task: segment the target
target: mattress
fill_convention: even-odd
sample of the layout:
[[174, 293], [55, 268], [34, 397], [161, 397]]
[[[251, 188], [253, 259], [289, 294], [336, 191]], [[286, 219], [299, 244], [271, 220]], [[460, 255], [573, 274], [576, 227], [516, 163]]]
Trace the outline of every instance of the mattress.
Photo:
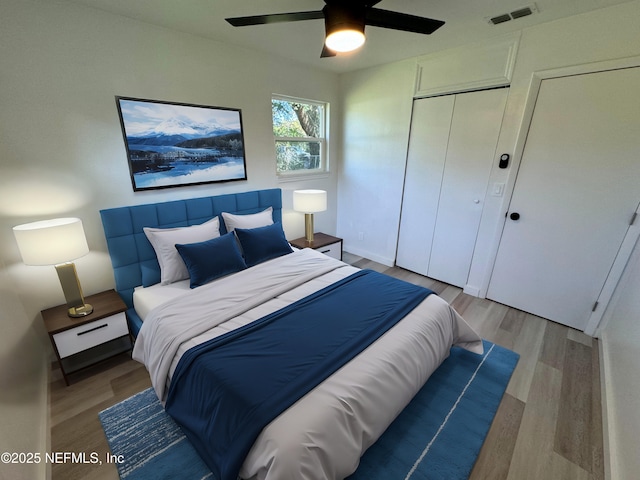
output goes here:
[[189, 279], [187, 279], [167, 285], [163, 285], [159, 283], [148, 287], [139, 286], [134, 289], [133, 296], [133, 304], [136, 312], [140, 317], [144, 321], [149, 313], [156, 307], [166, 302], [177, 298], [190, 291]]
[[[405, 318], [356, 357], [312, 390], [264, 428], [247, 457], [240, 471], [241, 478], [270, 480], [331, 479], [344, 478], [355, 471], [361, 455], [384, 431], [447, 356], [452, 345], [458, 345], [478, 353], [482, 352], [481, 339], [445, 301], [431, 294]], [[175, 286], [165, 295], [165, 286], [143, 293], [145, 321], [136, 342], [133, 357], [147, 366], [158, 398], [164, 400], [171, 377], [182, 355], [192, 347], [260, 318], [354, 273], [357, 269], [310, 249], [304, 249], [264, 263], [193, 290]]]

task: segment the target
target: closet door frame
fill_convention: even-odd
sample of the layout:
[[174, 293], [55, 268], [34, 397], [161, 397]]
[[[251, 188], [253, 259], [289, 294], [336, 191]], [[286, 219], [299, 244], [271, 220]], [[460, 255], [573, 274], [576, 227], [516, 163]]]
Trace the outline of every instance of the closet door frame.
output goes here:
[[[488, 187], [509, 91], [508, 85], [477, 90], [458, 92], [413, 99], [412, 124], [409, 137], [395, 265], [465, 289], [473, 258], [475, 245], [488, 191]], [[469, 125], [469, 117], [475, 119], [484, 118], [488, 123]], [[460, 238], [450, 233], [461, 228], [464, 235]], [[455, 214], [456, 219], [448, 218], [446, 213]], [[469, 154], [480, 151], [480, 157]], [[417, 174], [425, 178], [412, 178]], [[450, 244], [443, 239], [451, 238]]]
[[[640, 67], [640, 56], [631, 57], [533, 72], [530, 82], [521, 126], [518, 132], [514, 151], [512, 167], [505, 189], [505, 194], [502, 206], [502, 219], [494, 233], [490, 263], [491, 267], [487, 269], [482, 287], [479, 293], [480, 297], [486, 298], [493, 268], [496, 261], [503, 229], [507, 220], [505, 215], [508, 210], [515, 186], [516, 179], [524, 151], [528, 134], [532, 121], [539, 91], [543, 80], [549, 79], [629, 68]], [[598, 336], [598, 330], [607, 307], [630, 256], [634, 246], [640, 236], [639, 219], [635, 224], [628, 230], [597, 301], [599, 306], [590, 316], [585, 331], [586, 335]], [[640, 206], [637, 211], [640, 217]]]

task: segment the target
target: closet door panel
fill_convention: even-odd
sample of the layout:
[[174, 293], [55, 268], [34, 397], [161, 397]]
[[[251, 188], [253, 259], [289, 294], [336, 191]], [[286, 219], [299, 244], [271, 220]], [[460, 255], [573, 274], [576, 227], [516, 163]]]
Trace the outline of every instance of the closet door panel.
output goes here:
[[414, 100], [401, 216], [396, 263], [399, 266], [426, 276], [429, 264], [432, 239], [435, 225], [452, 115], [454, 103], [454, 95]]
[[445, 165], [427, 275], [450, 284], [462, 287], [466, 284], [470, 268], [492, 165], [496, 154], [496, 147], [507, 97], [509, 89], [497, 89], [456, 95]]

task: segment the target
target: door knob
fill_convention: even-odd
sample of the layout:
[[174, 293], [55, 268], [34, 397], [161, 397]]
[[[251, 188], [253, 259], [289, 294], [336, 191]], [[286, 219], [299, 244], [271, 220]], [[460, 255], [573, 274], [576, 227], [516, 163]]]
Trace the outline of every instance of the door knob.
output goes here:
[[514, 220], [515, 221], [519, 220], [520, 216], [520, 214], [516, 212], [514, 212], [510, 214], [510, 219]]

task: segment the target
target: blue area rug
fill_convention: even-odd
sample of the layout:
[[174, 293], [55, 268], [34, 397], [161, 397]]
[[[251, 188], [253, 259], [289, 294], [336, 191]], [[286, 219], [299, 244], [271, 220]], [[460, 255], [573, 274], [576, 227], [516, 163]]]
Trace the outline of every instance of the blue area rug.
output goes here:
[[[480, 356], [456, 347], [405, 409], [381, 437], [363, 456], [359, 468], [348, 480], [464, 480], [469, 476], [519, 357], [516, 353], [484, 340], [485, 354]], [[141, 480], [214, 478], [172, 418], [167, 415], [152, 389], [148, 389], [98, 414], [113, 454], [122, 456], [125, 462], [117, 464], [121, 479]]]

